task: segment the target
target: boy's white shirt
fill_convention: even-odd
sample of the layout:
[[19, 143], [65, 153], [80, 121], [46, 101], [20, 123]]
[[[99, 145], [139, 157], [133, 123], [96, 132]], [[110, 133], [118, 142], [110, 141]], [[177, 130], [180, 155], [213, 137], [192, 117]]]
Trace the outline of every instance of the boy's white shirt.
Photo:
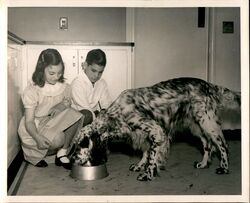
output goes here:
[[102, 78], [95, 83], [93, 87], [93, 85], [87, 76], [84, 72], [85, 71], [81, 71], [81, 73], [72, 81], [71, 86], [72, 108], [73, 108], [79, 111], [85, 109], [86, 109], [92, 112], [93, 116], [94, 119], [95, 117], [94, 111], [100, 109], [98, 102], [100, 103], [101, 107], [105, 109], [106, 108], [111, 104], [112, 100], [109, 93], [108, 88], [106, 81]]

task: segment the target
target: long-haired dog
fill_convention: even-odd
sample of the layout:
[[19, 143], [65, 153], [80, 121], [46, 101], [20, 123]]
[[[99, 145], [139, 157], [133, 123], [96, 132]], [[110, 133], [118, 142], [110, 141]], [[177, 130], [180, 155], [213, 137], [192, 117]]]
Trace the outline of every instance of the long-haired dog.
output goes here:
[[[219, 152], [220, 166], [216, 171], [217, 174], [225, 174], [229, 173], [228, 153], [228, 147], [222, 132], [218, 111], [222, 108], [229, 108], [240, 107], [241, 98], [239, 93], [230, 90], [226, 88], [215, 85], [196, 78], [179, 78], [161, 82], [149, 87], [127, 90], [121, 93], [119, 97], [105, 110], [100, 113], [93, 123], [84, 127], [75, 138], [74, 141], [79, 146], [73, 157], [73, 161], [84, 163], [91, 158], [93, 153], [99, 145], [95, 144], [98, 136], [99, 142], [103, 142], [108, 139], [117, 138], [124, 138], [131, 142], [134, 149], [142, 150], [143, 154], [142, 159], [137, 163], [130, 166], [130, 171], [143, 171], [136, 179], [144, 181], [153, 179], [166, 162], [172, 137], [178, 128], [188, 128], [192, 134], [199, 137], [203, 145], [204, 155], [202, 161], [194, 163], [196, 168], [203, 168], [207, 167], [211, 161], [211, 155], [216, 150]], [[80, 145], [88, 139], [88, 143], [84, 148]]]

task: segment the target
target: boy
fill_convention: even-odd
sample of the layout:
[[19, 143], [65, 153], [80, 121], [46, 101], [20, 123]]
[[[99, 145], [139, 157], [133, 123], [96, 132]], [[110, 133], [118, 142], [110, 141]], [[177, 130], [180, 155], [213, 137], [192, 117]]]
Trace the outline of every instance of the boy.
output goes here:
[[110, 105], [112, 101], [108, 89], [107, 84], [105, 80], [101, 78], [106, 65], [106, 54], [100, 49], [95, 49], [88, 52], [86, 59], [83, 65], [81, 73], [73, 80], [71, 84], [72, 102], [72, 107], [77, 110], [81, 112], [84, 116], [84, 120], [83, 125], [84, 126], [92, 122], [95, 118], [98, 113], [101, 109], [106, 109]]

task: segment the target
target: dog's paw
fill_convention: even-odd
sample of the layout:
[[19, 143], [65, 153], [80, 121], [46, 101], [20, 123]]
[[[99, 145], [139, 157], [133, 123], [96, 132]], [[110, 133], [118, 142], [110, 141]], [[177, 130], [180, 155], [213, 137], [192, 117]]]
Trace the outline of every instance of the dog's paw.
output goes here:
[[222, 167], [216, 169], [216, 174], [220, 174], [218, 175], [225, 174], [229, 174], [229, 170], [224, 168], [220, 168]]
[[150, 181], [154, 178], [150, 173], [146, 172], [141, 174], [137, 177], [137, 180], [142, 181]]
[[132, 164], [129, 168], [130, 171], [138, 172], [141, 171], [141, 167], [136, 164]]
[[198, 169], [210, 168], [209, 167], [209, 165], [207, 164], [205, 164], [201, 162], [195, 161], [194, 163], [194, 167]]

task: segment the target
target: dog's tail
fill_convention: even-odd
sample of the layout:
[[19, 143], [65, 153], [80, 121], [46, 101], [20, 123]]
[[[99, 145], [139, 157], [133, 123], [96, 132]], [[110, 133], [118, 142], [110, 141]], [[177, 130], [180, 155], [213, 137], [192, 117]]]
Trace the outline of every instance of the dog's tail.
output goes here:
[[241, 107], [241, 92], [233, 91], [227, 88], [219, 86], [217, 86], [218, 93], [219, 97], [220, 103], [221, 104], [223, 108], [230, 109], [240, 109]]

